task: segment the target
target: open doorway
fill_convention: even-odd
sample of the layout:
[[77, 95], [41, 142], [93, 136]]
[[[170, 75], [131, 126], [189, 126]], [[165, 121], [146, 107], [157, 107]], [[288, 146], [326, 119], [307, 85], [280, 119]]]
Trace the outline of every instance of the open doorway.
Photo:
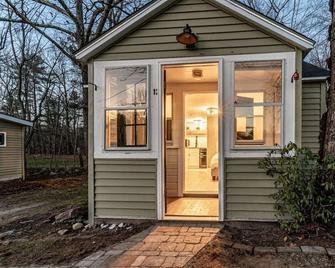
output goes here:
[[163, 67], [165, 90], [165, 167], [165, 217], [194, 217], [206, 219], [217, 220], [219, 213], [219, 201], [218, 197], [219, 185], [218, 125], [218, 63], [204, 63], [199, 64], [167, 65]]

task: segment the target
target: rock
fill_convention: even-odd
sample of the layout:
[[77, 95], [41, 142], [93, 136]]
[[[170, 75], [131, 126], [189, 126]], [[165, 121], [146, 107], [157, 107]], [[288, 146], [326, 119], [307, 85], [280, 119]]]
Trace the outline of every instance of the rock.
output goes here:
[[80, 222], [76, 223], [72, 225], [72, 229], [75, 231], [83, 228], [84, 224], [83, 226], [83, 223], [78, 223]]
[[52, 176], [56, 176], [58, 174], [55, 172], [50, 172], [49, 175]]
[[259, 255], [274, 254], [276, 253], [276, 249], [272, 247], [255, 247], [254, 250], [254, 254]]
[[77, 207], [79, 208], [73, 208], [63, 212], [55, 216], [55, 221], [59, 222], [63, 222], [67, 220], [69, 220], [73, 218], [78, 218], [76, 217], [82, 216], [83, 212], [84, 214], [84, 208]]
[[66, 235], [64, 234], [68, 233], [68, 229], [61, 229], [63, 230], [59, 230], [58, 233], [60, 235]]
[[32, 220], [26, 220], [28, 221], [23, 221], [19, 223], [21, 224], [25, 224], [32, 223], [34, 221]]
[[13, 234], [14, 234], [14, 230], [9, 230], [11, 231], [5, 231], [7, 232], [0, 233], [0, 239], [4, 238]]
[[121, 222], [118, 226], [119, 228], [123, 228], [125, 225], [125, 224]]
[[116, 224], [112, 224], [111, 226], [110, 224], [109, 230], [112, 230], [116, 228]]
[[100, 227], [102, 229], [104, 229], [108, 227], [110, 225], [106, 224], [101, 224]]
[[277, 247], [277, 252], [280, 253], [300, 253], [301, 251], [302, 250], [298, 247]]
[[127, 230], [130, 230], [134, 228], [131, 226], [126, 227]]
[[322, 247], [316, 246], [301, 246], [301, 249], [303, 253], [310, 254], [326, 254], [326, 249]]
[[335, 256], [335, 248], [328, 248], [326, 249], [329, 256]]
[[253, 250], [253, 247], [248, 245], [238, 243], [234, 243], [232, 247], [235, 249], [236, 249], [247, 252], [247, 253], [252, 254]]
[[86, 229], [88, 229], [92, 228], [92, 225], [88, 224], [87, 225], [86, 224], [84, 228]]

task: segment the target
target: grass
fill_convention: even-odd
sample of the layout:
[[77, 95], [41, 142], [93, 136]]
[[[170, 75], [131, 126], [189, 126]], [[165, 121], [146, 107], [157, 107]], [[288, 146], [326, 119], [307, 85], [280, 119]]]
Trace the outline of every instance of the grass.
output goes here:
[[27, 155], [26, 157], [27, 163], [27, 167], [28, 169], [37, 168], [48, 168], [52, 169], [65, 168], [65, 169], [70, 168], [80, 167], [79, 157], [78, 156], [68, 155], [60, 155], [56, 156], [46, 155]]

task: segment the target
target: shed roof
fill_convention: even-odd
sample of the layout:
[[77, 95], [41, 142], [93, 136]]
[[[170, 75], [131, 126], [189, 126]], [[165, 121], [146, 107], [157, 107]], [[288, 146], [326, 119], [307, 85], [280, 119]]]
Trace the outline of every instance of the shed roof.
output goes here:
[[326, 80], [329, 76], [330, 78], [330, 71], [324, 68], [319, 67], [312, 64], [311, 63], [303, 62], [302, 70], [302, 74], [303, 80], [314, 80], [312, 81], [319, 80]]
[[[150, 4], [146, 5], [140, 10], [112, 28], [99, 37], [93, 40], [84, 47], [77, 51], [75, 55], [78, 60], [85, 61], [97, 55], [107, 48], [113, 45], [123, 38], [128, 34], [144, 23], [148, 22], [152, 18], [164, 10], [172, 6], [177, 0], [153, 0]], [[205, 0], [208, 2], [221, 8], [229, 11], [237, 16], [242, 18], [251, 23], [256, 25], [295, 46], [307, 52], [311, 50], [314, 46], [315, 42], [311, 39], [268, 17], [235, 0]]]
[[25, 126], [32, 127], [33, 125], [34, 124], [30, 121], [25, 120], [14, 117], [3, 113], [0, 113], [0, 120], [1, 120], [17, 124]]

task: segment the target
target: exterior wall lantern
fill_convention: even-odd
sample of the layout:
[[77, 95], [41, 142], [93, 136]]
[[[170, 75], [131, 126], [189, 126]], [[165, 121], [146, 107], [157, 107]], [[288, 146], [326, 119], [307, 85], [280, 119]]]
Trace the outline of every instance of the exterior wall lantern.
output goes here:
[[195, 48], [196, 43], [198, 42], [198, 38], [196, 34], [193, 33], [191, 28], [187, 23], [185, 27], [184, 26], [183, 32], [177, 35], [176, 38], [177, 42], [182, 44], [186, 46], [186, 48], [191, 49]]

